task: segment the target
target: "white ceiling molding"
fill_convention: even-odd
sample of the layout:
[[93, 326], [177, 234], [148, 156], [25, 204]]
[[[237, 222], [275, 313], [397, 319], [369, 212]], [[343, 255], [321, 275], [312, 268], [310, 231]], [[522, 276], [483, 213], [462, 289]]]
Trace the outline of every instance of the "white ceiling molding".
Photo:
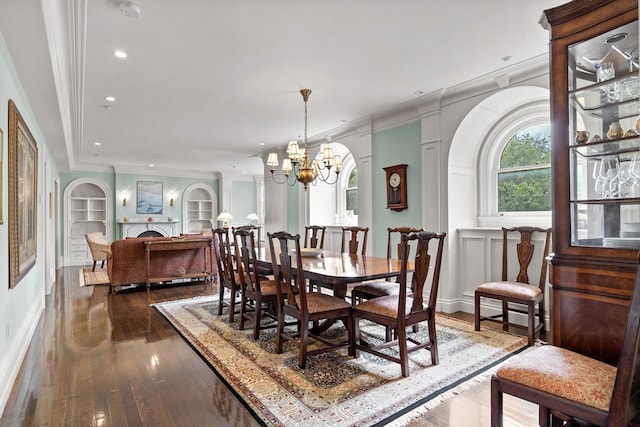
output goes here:
[[84, 90], [86, 31], [87, 19], [87, 0], [50, 1], [46, 0], [41, 0], [43, 14], [49, 47], [52, 68], [59, 106], [69, 165], [73, 169], [77, 159], [81, 158], [83, 130]]

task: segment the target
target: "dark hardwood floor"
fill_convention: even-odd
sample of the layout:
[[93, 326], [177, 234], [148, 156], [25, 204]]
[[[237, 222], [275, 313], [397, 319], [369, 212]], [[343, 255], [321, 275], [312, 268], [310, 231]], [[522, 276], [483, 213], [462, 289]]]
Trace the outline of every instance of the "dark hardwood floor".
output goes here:
[[[107, 285], [79, 287], [79, 267], [67, 267], [60, 270], [56, 287], [47, 300], [47, 307], [40, 321], [0, 421], [0, 426], [242, 426], [257, 425], [256, 421], [216, 375], [149, 304], [156, 302], [217, 293], [217, 283], [207, 287], [201, 284], [153, 288], [149, 294], [143, 288], [111, 294]], [[489, 381], [485, 381], [441, 404], [421, 417], [411, 422], [410, 426], [490, 426]], [[537, 406], [505, 395], [505, 426], [537, 426]], [[470, 318], [469, 314], [458, 314], [463, 318]]]

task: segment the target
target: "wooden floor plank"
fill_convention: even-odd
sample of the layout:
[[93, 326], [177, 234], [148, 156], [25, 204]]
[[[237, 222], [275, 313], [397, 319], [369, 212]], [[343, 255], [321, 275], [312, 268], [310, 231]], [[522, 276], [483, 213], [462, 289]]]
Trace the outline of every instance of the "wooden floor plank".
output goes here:
[[[66, 267], [59, 270], [55, 289], [46, 301], [46, 309], [40, 321], [0, 421], [0, 427], [59, 426], [168, 426], [253, 426], [258, 425], [246, 408], [173, 328], [150, 304], [156, 302], [206, 295], [217, 295], [217, 285], [192, 285], [155, 287], [148, 293], [143, 289], [124, 289], [116, 294], [109, 293], [109, 287], [104, 285], [79, 287], [79, 267]], [[486, 381], [446, 401], [409, 424], [413, 426], [489, 426], [489, 382]], [[536, 426], [537, 409], [534, 405], [505, 396], [505, 426]], [[456, 317], [473, 320], [471, 315], [458, 313]]]

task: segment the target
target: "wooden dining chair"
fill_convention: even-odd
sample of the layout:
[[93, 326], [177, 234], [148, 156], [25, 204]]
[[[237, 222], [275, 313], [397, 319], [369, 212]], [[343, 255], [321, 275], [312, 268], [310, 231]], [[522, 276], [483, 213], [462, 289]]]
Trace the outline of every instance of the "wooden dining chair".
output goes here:
[[[254, 234], [254, 247], [258, 250], [262, 247], [261, 232], [261, 226], [252, 224], [250, 225], [246, 225], [242, 226], [232, 227], [232, 232], [235, 230], [239, 230], [252, 231]], [[271, 276], [273, 273], [271, 268], [267, 268], [263, 266], [259, 266], [258, 269], [259, 273], [264, 277]]]
[[[217, 264], [219, 283], [219, 294], [218, 315], [222, 315], [224, 305], [229, 308], [229, 322], [233, 322], [236, 308], [236, 298], [241, 290], [240, 287], [240, 278], [235, 268], [235, 258], [232, 252], [232, 248], [228, 228], [218, 228], [212, 230], [214, 241], [214, 252]], [[224, 298], [225, 289], [230, 290], [230, 295], [228, 303]]]
[[[305, 369], [307, 357], [312, 355], [347, 348], [349, 355], [353, 355], [353, 336], [351, 310], [350, 304], [343, 299], [319, 292], [307, 292], [305, 284], [300, 247], [300, 234], [292, 235], [285, 232], [268, 233], [268, 238], [279, 297], [278, 323], [276, 343], [276, 351], [279, 355], [283, 350], [283, 341], [287, 340], [295, 342], [299, 348], [298, 367]], [[310, 328], [310, 323], [325, 320], [342, 320], [347, 328], [348, 339], [344, 341], [334, 342], [314, 333]], [[293, 335], [285, 333], [285, 316], [290, 316], [297, 320], [297, 333]], [[320, 342], [325, 345], [313, 350], [308, 350], [309, 338]], [[292, 264], [292, 257], [289, 250], [293, 251], [294, 264]]]
[[[386, 280], [378, 280], [361, 283], [352, 288], [351, 293], [351, 302], [354, 307], [357, 302], [387, 295], [394, 295], [399, 293], [399, 284], [395, 280], [398, 278], [389, 278]], [[405, 227], [396, 227], [394, 228], [388, 227], [387, 258], [389, 260], [393, 258], [400, 259], [400, 253], [403, 235], [425, 231], [421, 228]], [[392, 341], [392, 327], [387, 327], [386, 334], [386, 341]], [[395, 254], [393, 249], [393, 241], [397, 241], [395, 248]], [[417, 332], [417, 323], [414, 327], [414, 331]], [[404, 254], [408, 257], [409, 253]], [[408, 292], [409, 297], [412, 294]]]
[[[546, 285], [547, 259], [550, 248], [551, 228], [545, 228], [522, 226], [523, 227], [502, 228], [503, 235], [502, 244], [502, 272], [501, 281], [490, 282], [479, 285], [475, 291], [475, 330], [479, 332], [482, 321], [489, 321], [502, 324], [503, 330], [508, 331], [509, 327], [527, 329], [529, 346], [534, 344], [536, 334], [545, 330], [545, 304], [544, 297]], [[528, 269], [533, 259], [535, 246], [532, 242], [534, 235], [544, 235], [544, 247], [540, 254], [541, 269], [537, 286], [530, 284]], [[519, 235], [519, 242], [515, 246], [519, 267], [515, 280], [509, 280], [508, 262], [509, 256], [508, 246], [509, 236]], [[487, 298], [501, 301], [501, 313], [487, 316], [481, 316], [481, 298]], [[509, 312], [526, 314], [528, 320], [526, 326], [509, 321]], [[536, 323], [536, 313], [538, 318]], [[526, 307], [525, 311], [522, 306]]]
[[[357, 254], [359, 249], [361, 255], [366, 255], [367, 239], [369, 228], [367, 227], [361, 227], [354, 226], [350, 227], [342, 227], [341, 248], [341, 253]], [[361, 236], [361, 242], [358, 237], [358, 236]]]
[[504, 393], [535, 403], [539, 406], [539, 425], [543, 427], [562, 425], [624, 427], [637, 424], [638, 417], [633, 418], [640, 410], [640, 369], [638, 369], [638, 350], [640, 346], [640, 266], [637, 271], [627, 318], [621, 350], [616, 367], [566, 349], [550, 345], [544, 345], [512, 357], [500, 367], [491, 379], [491, 427], [499, 427], [503, 426], [503, 397]]
[[[446, 233], [424, 232], [412, 233], [401, 237], [401, 268], [399, 283], [406, 283], [408, 272], [408, 253], [411, 245], [415, 243], [416, 247], [411, 285], [412, 293], [410, 297], [407, 286], [399, 286], [399, 293], [371, 299], [353, 306], [353, 353], [357, 356], [357, 351], [361, 350], [400, 364], [403, 378], [410, 376], [408, 354], [425, 348], [430, 351], [432, 364], [437, 365], [439, 361], [435, 319], [437, 297], [444, 244]], [[397, 339], [377, 345], [363, 342], [359, 326], [360, 318], [397, 330]], [[427, 321], [429, 341], [421, 342], [407, 334], [407, 327]], [[428, 299], [425, 301], [425, 285], [433, 260], [433, 270]], [[399, 356], [382, 350], [398, 345]], [[437, 248], [434, 256], [430, 246], [435, 246], [437, 241]], [[414, 344], [409, 348], [407, 341]]]
[[[257, 264], [257, 260], [254, 235], [252, 231], [241, 229], [233, 230], [235, 246], [238, 259], [237, 263], [241, 286], [240, 320], [239, 329], [244, 331], [245, 320], [253, 321], [253, 338], [258, 341], [260, 332], [262, 329], [276, 328], [278, 317], [276, 314], [278, 294], [276, 288], [276, 282], [261, 275], [253, 266]], [[270, 318], [274, 322], [266, 323], [262, 322], [263, 317]]]
[[[398, 284], [392, 281], [393, 277], [383, 281], [379, 280], [367, 282], [361, 284], [354, 287], [351, 292], [352, 298], [352, 302], [354, 306], [357, 301], [399, 293], [399, 288]], [[393, 258], [400, 259], [400, 252], [402, 241], [402, 236], [407, 234], [425, 231], [421, 228], [405, 227], [397, 227], [393, 228], [389, 227], [388, 230], [387, 253], [386, 257], [389, 260]], [[397, 242], [395, 245], [395, 253], [393, 249], [394, 245], [393, 242]], [[408, 252], [406, 255], [409, 256]]]
[[310, 225], [305, 227], [304, 248], [309, 248], [324, 249], [324, 243], [326, 227], [324, 226]]
[[254, 233], [255, 240], [254, 245], [256, 248], [260, 248], [262, 244], [261, 235], [261, 226], [251, 224], [249, 225], [248, 225], [232, 227], [232, 229], [238, 230], [242, 230], [253, 231]]

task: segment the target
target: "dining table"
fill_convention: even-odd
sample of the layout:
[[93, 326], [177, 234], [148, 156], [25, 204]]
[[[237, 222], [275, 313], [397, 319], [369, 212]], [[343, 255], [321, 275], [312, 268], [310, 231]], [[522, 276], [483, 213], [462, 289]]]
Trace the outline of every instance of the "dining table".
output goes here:
[[[324, 250], [317, 256], [302, 256], [302, 267], [305, 278], [314, 283], [321, 283], [324, 287], [332, 289], [334, 296], [342, 298], [346, 297], [349, 284], [372, 280], [392, 278], [399, 276], [401, 269], [401, 260], [356, 254], [343, 253], [334, 251]], [[269, 248], [260, 248], [257, 254], [257, 262], [259, 267], [266, 268], [272, 267], [271, 254]], [[409, 261], [407, 267], [408, 272], [413, 272], [413, 262]], [[296, 263], [292, 261], [292, 265], [295, 269]]]

